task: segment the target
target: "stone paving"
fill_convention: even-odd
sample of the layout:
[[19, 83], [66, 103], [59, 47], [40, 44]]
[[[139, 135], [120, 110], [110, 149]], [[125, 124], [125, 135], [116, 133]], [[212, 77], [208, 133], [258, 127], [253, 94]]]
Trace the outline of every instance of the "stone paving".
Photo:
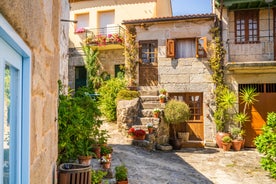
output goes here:
[[111, 137], [108, 143], [112, 146], [114, 150], [112, 158], [112, 171], [114, 167], [123, 163], [128, 167], [128, 179], [130, 184], [207, 184], [211, 183], [220, 184], [269, 184], [276, 183], [276, 180], [269, 177], [269, 173], [261, 169], [259, 162], [260, 158], [260, 154], [254, 149], [247, 149], [237, 152], [232, 151], [226, 152], [217, 148], [207, 148], [203, 149], [187, 148], [176, 151], [162, 152], [164, 151], [148, 151], [140, 147], [136, 147], [129, 144], [131, 141], [120, 133], [117, 129], [116, 124], [112, 123], [105, 123], [102, 127], [108, 130]]

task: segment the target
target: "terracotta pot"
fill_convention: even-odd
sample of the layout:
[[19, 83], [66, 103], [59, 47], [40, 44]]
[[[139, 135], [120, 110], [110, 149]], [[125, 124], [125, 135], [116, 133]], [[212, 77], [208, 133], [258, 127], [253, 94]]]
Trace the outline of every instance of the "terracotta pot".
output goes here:
[[152, 128], [148, 128], [148, 130], [149, 134], [153, 133], [153, 128], [151, 127]]
[[90, 165], [91, 163], [92, 156], [79, 156], [78, 159], [80, 164], [86, 165]]
[[232, 143], [222, 143], [222, 147], [224, 151], [229, 151], [231, 147]]
[[128, 184], [128, 183], [127, 179], [126, 181], [117, 181], [117, 184]]
[[154, 118], [158, 118], [159, 117], [159, 113], [153, 113]]
[[245, 139], [243, 139], [242, 142], [241, 149], [244, 149], [245, 145]]
[[242, 144], [242, 140], [233, 140], [232, 143], [232, 147], [234, 151], [240, 151]]
[[109, 169], [111, 166], [111, 162], [107, 162], [102, 164], [104, 170], [105, 169]]
[[222, 148], [222, 137], [226, 136], [230, 136], [230, 134], [229, 133], [221, 132], [217, 132], [216, 137], [216, 143], [219, 148]]
[[97, 159], [101, 158], [101, 147], [99, 146], [96, 147], [95, 146], [93, 151], [96, 155], [96, 158], [99, 158]]
[[161, 98], [159, 99], [160, 103], [165, 103], [165, 98]]
[[144, 136], [133, 136], [133, 139], [136, 140], [144, 140], [146, 135], [142, 135]]

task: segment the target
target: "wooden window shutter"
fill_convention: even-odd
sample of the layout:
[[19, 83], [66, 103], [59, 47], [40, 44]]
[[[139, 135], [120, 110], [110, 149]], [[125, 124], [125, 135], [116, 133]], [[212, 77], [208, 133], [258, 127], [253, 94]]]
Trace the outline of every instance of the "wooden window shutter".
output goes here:
[[168, 54], [166, 54], [168, 58], [175, 58], [175, 40], [172, 39], [168, 39], [167, 42], [166, 53]]
[[207, 37], [203, 37], [199, 38], [196, 38], [196, 56], [198, 59], [198, 57], [202, 58], [207, 56]]

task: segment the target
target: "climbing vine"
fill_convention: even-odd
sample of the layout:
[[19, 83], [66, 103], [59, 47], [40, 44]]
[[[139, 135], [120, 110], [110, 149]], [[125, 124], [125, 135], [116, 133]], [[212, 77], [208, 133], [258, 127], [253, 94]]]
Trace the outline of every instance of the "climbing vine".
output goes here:
[[225, 51], [221, 40], [219, 27], [215, 27], [210, 30], [210, 32], [212, 35], [212, 41], [210, 45], [211, 55], [209, 59], [209, 64], [212, 71], [212, 78], [216, 88], [214, 92], [215, 96], [216, 109], [214, 113], [214, 120], [216, 124], [218, 132], [219, 131], [223, 131], [224, 129], [224, 125], [228, 117], [227, 113], [227, 108], [222, 102], [222, 98], [223, 94], [227, 93], [228, 89], [224, 83], [223, 60], [224, 62]]
[[139, 62], [138, 61], [138, 50], [139, 46], [137, 42], [136, 41], [136, 31], [135, 27], [130, 27], [126, 32], [126, 41], [125, 50], [124, 54], [126, 59], [126, 63], [125, 70], [127, 79], [129, 84], [127, 85], [132, 86], [136, 86], [137, 84], [137, 80], [136, 82], [137, 76], [137, 67]]

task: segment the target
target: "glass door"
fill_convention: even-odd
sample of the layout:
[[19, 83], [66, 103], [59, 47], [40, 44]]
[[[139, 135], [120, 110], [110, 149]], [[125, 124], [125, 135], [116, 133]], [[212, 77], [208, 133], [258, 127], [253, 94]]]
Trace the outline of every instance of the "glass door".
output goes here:
[[7, 184], [12, 183], [18, 183], [20, 176], [20, 172], [19, 172], [21, 156], [20, 151], [19, 152], [21, 143], [20, 144], [21, 114], [21, 81], [22, 61], [22, 57], [9, 46], [5, 41], [0, 38], [0, 50], [4, 52], [0, 52], [0, 78], [1, 82], [0, 89], [0, 100], [1, 104], [0, 111], [1, 118], [0, 125], [0, 155], [1, 161], [0, 161], [2, 168], [0, 169], [1, 183]]

